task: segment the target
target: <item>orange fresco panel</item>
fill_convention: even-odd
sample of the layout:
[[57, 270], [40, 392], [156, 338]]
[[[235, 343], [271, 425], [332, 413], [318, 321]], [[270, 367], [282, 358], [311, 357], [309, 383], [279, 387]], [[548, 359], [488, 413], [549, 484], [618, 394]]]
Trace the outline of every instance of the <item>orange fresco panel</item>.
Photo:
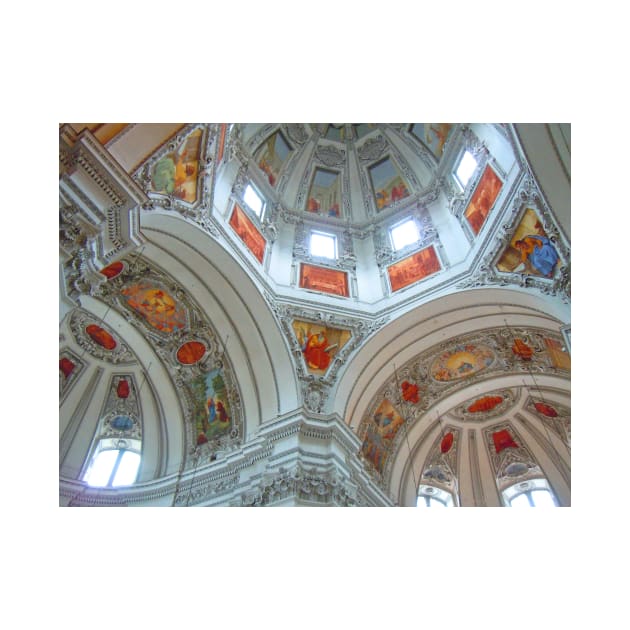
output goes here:
[[564, 349], [561, 343], [549, 338], [544, 339], [549, 355], [554, 366], [558, 368], [570, 370], [571, 368], [571, 363], [570, 356]]
[[388, 272], [390, 280], [392, 291], [396, 291], [407, 286], [440, 270], [441, 266], [433, 247], [431, 246], [406, 258], [388, 267]]
[[497, 198], [502, 186], [501, 181], [492, 168], [486, 167], [468, 206], [464, 214], [475, 234], [478, 234]]
[[231, 226], [247, 247], [262, 265], [266, 244], [265, 239], [242, 209], [239, 206], [235, 205], [229, 222]]
[[219, 140], [219, 146], [218, 151], [217, 164], [221, 163], [223, 156], [225, 144], [225, 140], [227, 128], [227, 123], [223, 123], [225, 124], [221, 124], [221, 128]]
[[300, 287], [328, 293], [344, 297], [349, 297], [348, 281], [348, 277], [346, 272], [304, 264], [302, 264], [300, 275]]

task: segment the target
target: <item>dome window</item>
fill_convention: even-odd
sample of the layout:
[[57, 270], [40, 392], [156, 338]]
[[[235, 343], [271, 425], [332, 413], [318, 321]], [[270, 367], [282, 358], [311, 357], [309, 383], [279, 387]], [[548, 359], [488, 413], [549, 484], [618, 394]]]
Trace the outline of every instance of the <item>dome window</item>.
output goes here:
[[83, 479], [90, 487], [116, 487], [132, 485], [136, 480], [141, 458], [139, 451], [140, 440], [114, 439], [105, 439], [100, 441], [99, 445], [85, 474]]
[[418, 242], [420, 238], [418, 227], [416, 222], [413, 218], [409, 218], [401, 222], [390, 228], [390, 235], [393, 247], [397, 251], [402, 249], [407, 246]]
[[312, 256], [331, 259], [337, 259], [337, 240], [334, 235], [322, 232], [312, 231], [310, 239], [310, 252]]
[[460, 160], [457, 168], [455, 172], [455, 176], [462, 189], [466, 189], [465, 188], [477, 167], [477, 161], [469, 151], [465, 151]]
[[526, 481], [518, 483], [507, 488], [502, 492], [504, 504], [509, 507], [556, 507], [557, 503], [545, 479], [531, 479]]
[[447, 491], [434, 486], [426, 485], [421, 485], [418, 490], [418, 493], [416, 507], [453, 507], [454, 505], [453, 495]]
[[251, 184], [248, 184], [245, 189], [243, 199], [247, 205], [256, 215], [259, 219], [262, 218], [262, 215], [264, 207], [264, 202], [262, 198]]

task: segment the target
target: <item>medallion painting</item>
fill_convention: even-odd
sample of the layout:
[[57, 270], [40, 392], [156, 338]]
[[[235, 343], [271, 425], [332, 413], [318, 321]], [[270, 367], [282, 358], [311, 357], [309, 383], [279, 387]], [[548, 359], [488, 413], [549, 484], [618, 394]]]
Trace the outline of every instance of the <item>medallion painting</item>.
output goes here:
[[198, 129], [187, 138], [179, 150], [168, 154], [160, 159], [152, 169], [152, 187], [154, 191], [160, 193], [171, 194], [177, 198], [187, 202], [194, 202], [197, 198], [197, 180], [201, 148], [202, 130]]
[[464, 215], [475, 235], [479, 233], [498, 196], [503, 184], [492, 168], [488, 166], [481, 177], [473, 194], [469, 204], [464, 213]]
[[242, 209], [237, 205], [235, 205], [229, 222], [231, 226], [246, 246], [252, 253], [257, 260], [262, 264], [264, 256], [266, 244], [265, 239]]
[[433, 246], [428, 247], [388, 267], [387, 271], [389, 276], [392, 291], [397, 291], [426, 277], [441, 270], [441, 266]]
[[196, 430], [196, 441], [198, 445], [206, 443], [229, 432], [231, 425], [231, 413], [224, 376], [219, 368], [197, 377], [192, 381], [191, 386], [194, 403], [193, 418]]
[[496, 357], [490, 348], [478, 345], [467, 344], [457, 346], [437, 357], [433, 363], [430, 372], [433, 379], [443, 382], [454, 381], [471, 376], [490, 366]]
[[282, 168], [291, 150], [291, 148], [279, 130], [270, 136], [255, 152], [254, 157], [258, 166], [265, 174], [271, 186], [275, 186]]
[[439, 161], [443, 153], [445, 144], [454, 125], [446, 123], [415, 123], [411, 128], [411, 134], [428, 147]]
[[299, 287], [319, 291], [343, 297], [349, 297], [348, 276], [346, 272], [305, 264], [301, 264]]
[[377, 209], [381, 210], [389, 206], [399, 200], [409, 196], [409, 189], [394, 163], [389, 157], [370, 167], [369, 172], [375, 197]]
[[367, 431], [361, 449], [362, 455], [369, 461], [379, 473], [383, 472], [386, 461], [390, 453], [392, 442], [404, 420], [388, 400], [384, 399], [375, 412], [368, 425]]
[[295, 334], [301, 349], [308, 372], [315, 375], [323, 375], [326, 371], [334, 358], [351, 337], [350, 331], [329, 327], [300, 320], [295, 320], [292, 325]]
[[545, 232], [538, 216], [534, 210], [528, 208], [525, 213], [504, 253], [497, 263], [497, 270], [505, 272], [515, 272], [552, 278], [558, 265], [559, 259], [557, 251]]
[[307, 210], [312, 213], [321, 214], [332, 217], [339, 218], [340, 214], [341, 186], [341, 178], [338, 172], [317, 168], [315, 172], [308, 196]]
[[141, 283], [124, 287], [121, 292], [125, 296], [128, 306], [139, 314], [153, 327], [162, 332], [170, 333], [184, 328], [186, 324], [186, 312], [183, 306], [176, 301], [165, 289], [152, 283]]

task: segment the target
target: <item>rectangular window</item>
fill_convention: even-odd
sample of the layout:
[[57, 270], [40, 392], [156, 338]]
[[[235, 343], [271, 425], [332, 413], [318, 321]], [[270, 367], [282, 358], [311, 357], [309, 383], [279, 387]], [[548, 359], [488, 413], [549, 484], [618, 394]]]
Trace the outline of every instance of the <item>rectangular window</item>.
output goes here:
[[327, 233], [312, 231], [310, 239], [310, 252], [312, 256], [334, 259], [333, 260], [337, 258], [337, 240], [335, 236]]
[[245, 192], [243, 198], [245, 202], [252, 211], [260, 218], [262, 217], [262, 213], [264, 208], [264, 204], [263, 200], [250, 183], [246, 187]]
[[393, 227], [390, 230], [390, 234], [393, 247], [396, 251], [403, 249], [406, 246], [415, 243], [419, 240], [420, 236], [416, 220], [409, 218]]
[[462, 189], [464, 189], [475, 171], [477, 167], [477, 162], [473, 156], [469, 151], [465, 151], [455, 172], [455, 176]]

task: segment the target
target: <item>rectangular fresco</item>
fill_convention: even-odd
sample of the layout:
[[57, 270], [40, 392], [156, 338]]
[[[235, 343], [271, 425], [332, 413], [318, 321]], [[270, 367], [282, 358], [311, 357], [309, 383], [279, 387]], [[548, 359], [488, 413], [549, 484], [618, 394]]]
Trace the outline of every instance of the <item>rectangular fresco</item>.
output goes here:
[[220, 125], [219, 139], [218, 142], [218, 146], [217, 165], [219, 165], [223, 158], [225, 146], [225, 142], [228, 124], [224, 123]]
[[324, 374], [335, 356], [351, 337], [351, 331], [329, 327], [300, 320], [294, 320], [292, 326], [303, 354], [307, 369], [311, 374], [320, 375]]
[[444, 146], [454, 125], [445, 123], [417, 123], [412, 125], [411, 132], [416, 138], [429, 148], [434, 155], [439, 159], [443, 155]]
[[545, 338], [544, 341], [547, 348], [547, 351], [553, 365], [557, 368], [569, 370], [571, 369], [571, 361], [570, 356], [566, 351], [561, 343], [551, 338]]
[[241, 239], [246, 246], [262, 265], [266, 244], [266, 240], [258, 230], [243, 210], [237, 205], [235, 205], [229, 222], [230, 225]]
[[280, 131], [276, 131], [255, 151], [254, 156], [259, 167], [265, 174], [271, 186], [275, 186], [279, 176], [280, 171], [290, 152], [291, 148]]
[[197, 197], [197, 178], [201, 148], [202, 130], [198, 129], [188, 136], [178, 151], [169, 153], [160, 159], [153, 168], [151, 181], [153, 190], [159, 193], [171, 194], [175, 197], [187, 202], [194, 202]]
[[397, 291], [430, 275], [437, 272], [442, 268], [433, 246], [430, 246], [388, 267], [387, 271], [389, 276], [392, 291]]
[[193, 411], [193, 418], [197, 435], [196, 442], [199, 445], [221, 436], [229, 432], [231, 425], [231, 414], [226, 387], [222, 371], [218, 368], [193, 378], [191, 385], [194, 406]]
[[320, 267], [307, 264], [301, 264], [299, 287], [314, 290], [344, 297], [349, 297], [348, 275], [343, 271]]
[[371, 462], [374, 467], [377, 471], [382, 473], [387, 459], [390, 453], [392, 442], [404, 420], [389, 401], [390, 400], [384, 399], [375, 412], [373, 417], [369, 421], [366, 433], [361, 448], [361, 452], [366, 459]]
[[505, 272], [516, 272], [552, 278], [559, 260], [557, 251], [545, 232], [537, 214], [533, 209], [527, 208], [509, 244], [497, 263], [497, 270]]
[[340, 217], [341, 186], [341, 178], [339, 172], [316, 168], [309, 192], [307, 204], [307, 210], [312, 213], [321, 214], [338, 218]]
[[490, 166], [487, 166], [472, 196], [468, 206], [465, 211], [464, 215], [473, 231], [475, 235], [479, 233], [498, 196], [503, 184], [498, 176]]
[[406, 183], [402, 177], [393, 161], [389, 158], [387, 158], [369, 168], [369, 173], [378, 210], [382, 210], [397, 201], [406, 197], [410, 194]]

